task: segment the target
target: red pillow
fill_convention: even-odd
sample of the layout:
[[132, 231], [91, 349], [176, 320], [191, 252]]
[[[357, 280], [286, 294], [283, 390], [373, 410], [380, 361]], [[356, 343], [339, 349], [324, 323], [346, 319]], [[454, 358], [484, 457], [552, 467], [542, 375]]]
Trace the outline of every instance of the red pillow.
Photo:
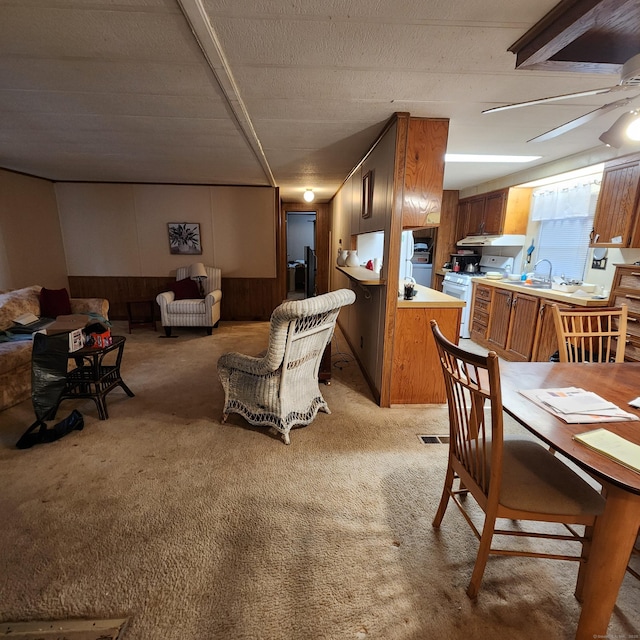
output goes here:
[[60, 315], [68, 315], [72, 313], [69, 295], [66, 289], [51, 290], [43, 287], [40, 292], [39, 296], [40, 306], [40, 316], [47, 318], [56, 318]]
[[198, 285], [195, 281], [189, 278], [186, 278], [175, 282], [170, 285], [169, 289], [175, 293], [175, 300], [188, 299], [202, 299], [203, 296], [200, 293]]

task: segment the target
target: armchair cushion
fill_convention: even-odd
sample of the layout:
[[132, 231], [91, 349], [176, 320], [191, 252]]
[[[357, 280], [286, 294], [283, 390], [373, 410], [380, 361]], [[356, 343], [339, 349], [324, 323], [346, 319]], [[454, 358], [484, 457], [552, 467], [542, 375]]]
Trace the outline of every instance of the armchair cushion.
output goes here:
[[53, 290], [43, 287], [40, 291], [39, 297], [40, 305], [40, 316], [47, 318], [55, 318], [61, 315], [70, 315], [72, 312], [70, 299], [66, 288]]
[[198, 285], [195, 281], [190, 278], [186, 278], [181, 280], [177, 280], [169, 286], [170, 290], [174, 292], [175, 300], [194, 299], [202, 299], [203, 297], [200, 292]]

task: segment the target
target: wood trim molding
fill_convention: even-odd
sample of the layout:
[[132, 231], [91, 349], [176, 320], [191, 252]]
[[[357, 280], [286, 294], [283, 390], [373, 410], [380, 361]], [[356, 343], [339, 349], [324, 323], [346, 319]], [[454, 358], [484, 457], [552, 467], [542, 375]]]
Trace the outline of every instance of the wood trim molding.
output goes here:
[[406, 156], [410, 115], [406, 113], [396, 114], [397, 120], [394, 175], [393, 186], [393, 198], [388, 238], [385, 234], [385, 254], [386, 258], [385, 277], [387, 282], [386, 293], [383, 350], [380, 401], [380, 407], [390, 407], [393, 364], [393, 348], [396, 324], [397, 298], [397, 284], [399, 280], [399, 266], [402, 226], [402, 212], [403, 208]]

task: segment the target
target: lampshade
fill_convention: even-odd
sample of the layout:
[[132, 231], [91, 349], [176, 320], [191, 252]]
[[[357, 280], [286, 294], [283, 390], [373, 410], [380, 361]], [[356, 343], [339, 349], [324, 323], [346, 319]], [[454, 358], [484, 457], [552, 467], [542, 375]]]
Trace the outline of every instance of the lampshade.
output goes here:
[[314, 200], [315, 196], [313, 190], [309, 189], [308, 189], [304, 191], [303, 197], [306, 202], [311, 202]]
[[190, 267], [190, 278], [193, 279], [208, 278], [207, 273], [205, 267], [203, 263], [193, 263]]
[[[610, 128], [598, 138], [610, 147], [619, 148], [630, 139], [636, 139], [629, 136], [628, 129], [630, 125], [637, 126], [635, 123], [640, 117], [637, 112], [633, 111], [624, 114], [618, 118]], [[633, 136], [633, 127], [631, 133]]]

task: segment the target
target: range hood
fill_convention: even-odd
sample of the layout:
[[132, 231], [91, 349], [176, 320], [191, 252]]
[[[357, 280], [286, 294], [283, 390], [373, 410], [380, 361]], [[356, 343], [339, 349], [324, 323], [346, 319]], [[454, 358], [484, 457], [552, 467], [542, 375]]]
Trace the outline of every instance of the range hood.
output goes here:
[[485, 246], [492, 247], [519, 247], [523, 248], [525, 243], [525, 235], [519, 235], [507, 234], [505, 235], [490, 235], [468, 236], [456, 243], [458, 247], [471, 246], [476, 246], [481, 247]]

